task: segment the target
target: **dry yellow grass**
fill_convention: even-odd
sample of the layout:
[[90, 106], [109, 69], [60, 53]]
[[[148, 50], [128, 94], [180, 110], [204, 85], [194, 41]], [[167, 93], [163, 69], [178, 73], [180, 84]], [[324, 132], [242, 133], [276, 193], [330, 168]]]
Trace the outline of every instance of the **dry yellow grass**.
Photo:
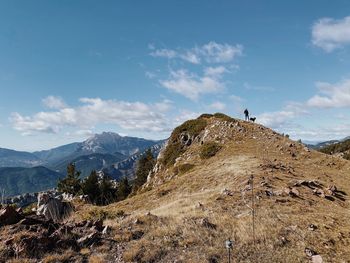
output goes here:
[[[304, 262], [308, 260], [304, 252], [305, 247], [313, 249], [322, 256], [325, 262], [350, 262], [350, 241], [349, 202], [347, 196], [344, 202], [338, 199], [331, 201], [316, 195], [307, 187], [298, 187], [300, 197], [282, 196], [266, 196], [264, 182], [269, 184], [274, 191], [284, 189], [298, 180], [317, 180], [325, 186], [335, 185], [346, 193], [350, 193], [350, 162], [339, 158], [329, 156], [313, 151], [307, 151], [304, 146], [279, 135], [274, 135], [271, 131], [249, 123], [242, 123], [247, 132], [225, 143], [224, 148], [215, 156], [207, 160], [201, 160], [195, 156], [197, 150], [195, 145], [185, 153], [192, 155], [191, 162], [196, 166], [188, 172], [168, 179], [162, 184], [122, 202], [103, 208], [110, 213], [123, 210], [127, 216], [106, 220], [115, 230], [115, 238], [121, 242], [127, 242], [127, 249], [124, 254], [125, 262], [169, 262], [175, 258], [180, 262], [222, 262], [226, 257], [224, 242], [228, 237], [234, 240], [233, 255], [237, 262]], [[252, 234], [251, 198], [251, 191], [243, 191], [251, 175], [254, 175], [255, 188], [254, 192], [256, 209], [255, 228], [255, 244]], [[209, 228], [200, 223], [204, 217], [216, 228]], [[133, 238], [133, 232], [143, 232], [141, 237]], [[232, 192], [232, 196], [221, 193], [225, 188]], [[308, 229], [309, 224], [317, 225], [317, 229], [313, 231]], [[274, 165], [281, 168], [274, 169]]]

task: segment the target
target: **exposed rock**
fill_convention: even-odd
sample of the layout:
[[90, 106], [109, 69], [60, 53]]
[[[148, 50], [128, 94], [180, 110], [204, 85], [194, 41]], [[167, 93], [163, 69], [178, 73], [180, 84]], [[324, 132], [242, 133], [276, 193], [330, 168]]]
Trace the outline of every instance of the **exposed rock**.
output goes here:
[[105, 226], [103, 230], [102, 229], [102, 234], [105, 235], [109, 234], [110, 230], [111, 230], [109, 226]]
[[300, 180], [296, 182], [295, 181], [294, 186], [306, 186], [312, 189], [318, 188], [322, 188], [322, 186], [318, 181], [314, 180]]
[[316, 252], [313, 250], [309, 248], [305, 248], [304, 253], [305, 251], [305, 254], [309, 257], [313, 257], [311, 256], [316, 255]]
[[323, 189], [314, 189], [313, 192], [314, 194], [320, 197], [325, 198], [326, 197], [325, 193]]
[[308, 229], [308, 230], [313, 231], [315, 231], [317, 228], [317, 226], [313, 224], [309, 224]]
[[92, 245], [92, 244], [98, 240], [99, 233], [98, 232], [94, 232], [92, 233], [87, 235], [77, 240], [77, 242], [80, 247], [84, 247]]
[[0, 210], [0, 226], [7, 225], [15, 224], [20, 221], [23, 217], [23, 216], [16, 211], [12, 206], [6, 206], [6, 207]]
[[38, 195], [37, 214], [37, 215], [41, 215], [45, 216], [46, 219], [51, 219], [54, 221], [59, 221], [68, 216], [72, 211], [73, 210], [71, 204], [66, 202], [62, 202], [60, 199], [52, 197], [49, 193], [42, 193]]
[[287, 187], [288, 188], [284, 188], [284, 192], [288, 195], [292, 197], [299, 197], [300, 195], [299, 191], [294, 187], [291, 188]]

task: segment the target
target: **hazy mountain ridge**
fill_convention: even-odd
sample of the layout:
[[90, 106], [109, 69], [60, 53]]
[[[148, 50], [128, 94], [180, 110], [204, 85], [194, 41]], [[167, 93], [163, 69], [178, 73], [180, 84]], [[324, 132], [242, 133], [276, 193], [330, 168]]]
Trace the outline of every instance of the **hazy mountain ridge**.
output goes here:
[[31, 167], [40, 165], [44, 162], [34, 154], [32, 153], [21, 151], [17, 151], [9, 149], [4, 148], [0, 148], [0, 167]]
[[29, 193], [41, 191], [49, 189], [56, 187], [59, 178], [63, 177], [63, 175], [47, 168], [42, 166], [26, 168], [14, 167], [0, 168], [0, 189], [4, 190], [5, 196], [12, 196], [21, 194], [25, 193]]
[[[57, 177], [63, 177], [66, 173], [66, 168], [69, 163], [73, 162], [76, 164], [77, 170], [81, 171], [81, 178], [88, 176], [92, 170], [100, 171], [119, 163], [125, 159], [125, 163], [120, 164], [117, 169], [114, 166], [112, 175], [117, 179], [126, 176], [132, 177], [133, 176], [138, 154], [143, 152], [149, 148], [157, 148], [160, 141], [148, 140], [136, 137], [120, 136], [119, 134], [110, 132], [103, 132], [103, 133], [92, 136], [83, 142], [77, 142], [57, 147], [49, 150], [37, 151], [32, 153], [26, 152], [22, 152], [6, 149], [0, 149], [0, 166], [4, 168], [0, 175], [4, 180], [6, 179], [8, 183], [0, 185], [4, 189], [7, 195], [13, 195], [22, 194], [28, 192], [35, 192], [43, 190], [43, 186], [47, 186], [51, 188], [56, 186], [57, 179], [47, 175], [53, 174]], [[43, 185], [39, 182], [37, 188], [30, 182], [43, 180]], [[18, 182], [9, 179], [9, 175], [18, 178]], [[45, 169], [36, 169], [38, 165], [45, 166]], [[17, 169], [7, 170], [9, 166]], [[23, 169], [23, 168], [34, 168], [30, 170]], [[8, 175], [4, 173], [10, 171]], [[47, 183], [45, 177], [48, 176]], [[30, 179], [26, 180], [29, 175]]]

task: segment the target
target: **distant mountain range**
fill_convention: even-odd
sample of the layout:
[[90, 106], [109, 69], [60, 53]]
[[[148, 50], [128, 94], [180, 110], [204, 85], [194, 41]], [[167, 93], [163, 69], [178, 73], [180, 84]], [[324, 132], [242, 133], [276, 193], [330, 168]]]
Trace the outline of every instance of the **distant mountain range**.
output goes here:
[[61, 146], [48, 150], [32, 152], [24, 152], [0, 148], [0, 188], [5, 189], [6, 195], [10, 196], [28, 192], [45, 190], [56, 186], [58, 178], [63, 177], [66, 173], [66, 168], [69, 163], [74, 162], [77, 168], [81, 173], [82, 178], [88, 176], [92, 170], [100, 171], [103, 170], [115, 179], [119, 179], [124, 176], [128, 176], [132, 177], [134, 173], [134, 168], [137, 160], [147, 149], [151, 148], [156, 155], [164, 141], [145, 140], [141, 138], [124, 136], [111, 132], [104, 132], [95, 135], [82, 142], [77, 142]]
[[59, 178], [63, 177], [63, 175], [59, 173], [53, 171], [47, 168], [42, 166], [30, 168], [14, 167], [0, 168], [0, 188], [5, 191], [5, 196], [12, 196], [21, 194], [25, 193], [36, 192], [46, 190], [55, 187]]
[[350, 136], [349, 136], [339, 140], [332, 140], [320, 142], [310, 143], [312, 142], [304, 142], [309, 148], [319, 150], [330, 145], [331, 145], [345, 141], [350, 139]]

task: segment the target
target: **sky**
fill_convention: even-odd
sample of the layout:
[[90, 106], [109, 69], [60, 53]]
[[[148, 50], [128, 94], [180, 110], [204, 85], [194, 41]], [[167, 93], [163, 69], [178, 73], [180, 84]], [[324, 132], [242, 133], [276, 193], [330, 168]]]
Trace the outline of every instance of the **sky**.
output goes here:
[[318, 141], [343, 138], [350, 135], [350, 1], [326, 1], [322, 0], [296, 1], [257, 1], [158, 0], [143, 1], [53, 0], [49, 1], [31, 0], [0, 0], [0, 147], [30, 151], [47, 149], [75, 141], [82, 141], [95, 133], [110, 131], [124, 135], [155, 139], [167, 138], [174, 127], [203, 113], [222, 112], [236, 118], [243, 118], [243, 111], [246, 107], [257, 122], [280, 132], [289, 134], [292, 138], [307, 141]]

